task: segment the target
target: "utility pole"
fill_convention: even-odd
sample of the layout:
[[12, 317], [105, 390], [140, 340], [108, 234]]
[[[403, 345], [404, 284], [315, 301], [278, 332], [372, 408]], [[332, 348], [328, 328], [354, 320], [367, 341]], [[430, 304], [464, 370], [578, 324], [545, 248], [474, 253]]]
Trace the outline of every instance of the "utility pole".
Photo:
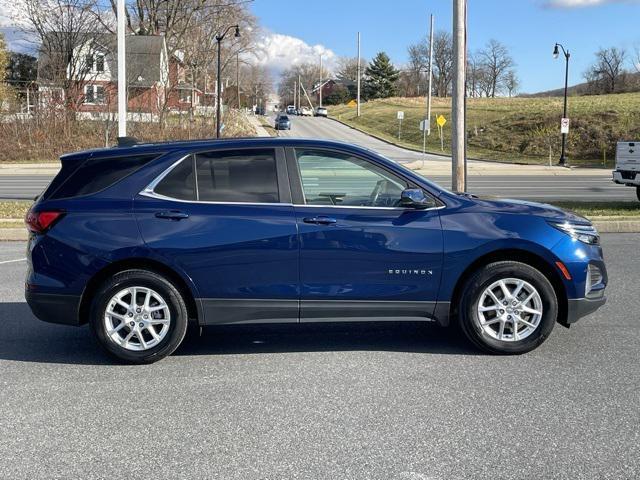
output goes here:
[[424, 161], [424, 157], [426, 153], [426, 139], [427, 135], [430, 135], [431, 121], [432, 92], [432, 74], [433, 52], [433, 43], [434, 21], [434, 17], [431, 13], [430, 18], [429, 52], [428, 75], [427, 107], [426, 127], [423, 132], [423, 163]]
[[454, 5], [453, 14], [453, 52], [454, 68], [452, 100], [452, 187], [453, 191], [462, 192], [466, 191], [466, 159], [465, 155], [466, 131], [465, 106], [466, 80], [466, 0], [453, 0]]
[[118, 73], [117, 77], [118, 103], [118, 137], [127, 137], [127, 102], [126, 79], [125, 32], [125, 0], [118, 0], [117, 7], [117, 67]]
[[296, 109], [300, 110], [301, 104], [301, 77], [302, 76], [298, 75], [298, 84], [297, 97], [298, 101]]
[[294, 81], [293, 94], [293, 104], [294, 108], [296, 107], [297, 103], [297, 96], [296, 98], [297, 90], [297, 81]]
[[357, 34], [357, 117], [361, 117], [361, 42], [360, 31]]
[[323, 77], [322, 73], [323, 67], [322, 58], [322, 54], [320, 54], [320, 78], [319, 97], [319, 107], [322, 107], [322, 97], [323, 81]]

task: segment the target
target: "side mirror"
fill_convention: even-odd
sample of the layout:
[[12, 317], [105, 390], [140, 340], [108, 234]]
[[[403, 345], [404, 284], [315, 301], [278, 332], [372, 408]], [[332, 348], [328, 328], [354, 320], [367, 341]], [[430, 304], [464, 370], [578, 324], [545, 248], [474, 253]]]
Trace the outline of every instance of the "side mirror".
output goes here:
[[426, 196], [422, 189], [405, 189], [401, 194], [401, 204], [406, 207], [418, 209], [424, 209], [428, 208], [432, 206], [432, 202], [430, 198]]

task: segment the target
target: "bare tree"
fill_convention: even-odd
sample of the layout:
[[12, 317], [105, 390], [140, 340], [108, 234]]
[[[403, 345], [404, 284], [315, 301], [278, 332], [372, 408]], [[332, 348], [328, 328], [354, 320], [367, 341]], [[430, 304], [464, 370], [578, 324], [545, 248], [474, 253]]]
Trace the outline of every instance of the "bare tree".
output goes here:
[[104, 31], [100, 18], [96, 14], [96, 0], [25, 0], [26, 12], [30, 25], [37, 35], [40, 45], [40, 55], [38, 76], [42, 84], [62, 91], [63, 100], [67, 111], [74, 111], [83, 99], [83, 86], [92, 74], [91, 65], [94, 53], [100, 48], [98, 38]]
[[482, 64], [475, 53], [468, 56], [467, 65], [467, 95], [473, 98], [481, 96], [481, 91], [480, 86], [482, 71]]
[[[339, 57], [337, 61], [336, 79], [346, 87], [351, 98], [355, 98], [357, 94], [358, 61], [357, 57]], [[367, 67], [367, 61], [361, 57], [360, 62], [360, 72], [361, 80], [363, 79], [365, 71]]]
[[589, 84], [589, 90], [593, 93], [613, 93], [619, 88], [623, 82], [625, 73], [624, 66], [627, 54], [625, 49], [614, 47], [601, 49], [596, 53], [596, 61], [585, 74], [585, 78]]
[[504, 45], [496, 40], [491, 39], [483, 50], [479, 50], [478, 54], [482, 62], [483, 68], [489, 84], [491, 97], [495, 97], [500, 90], [507, 74], [514, 65], [514, 62], [507, 49]]
[[447, 97], [450, 90], [451, 84], [453, 77], [453, 42], [451, 34], [445, 31], [438, 31], [434, 36], [433, 59], [433, 73], [435, 82], [436, 94], [440, 97]]
[[512, 69], [507, 72], [504, 79], [504, 85], [508, 92], [509, 97], [512, 97], [517, 91], [520, 85], [520, 81], [515, 70]]
[[[283, 102], [289, 104], [293, 103], [294, 91], [294, 86], [300, 77], [301, 86], [302, 85], [310, 97], [314, 86], [319, 81], [319, 75], [318, 66], [314, 63], [303, 63], [293, 66], [283, 72], [282, 71], [278, 93]], [[306, 103], [302, 99], [301, 104]], [[303, 96], [301, 97], [304, 99], [304, 93], [301, 92]]]
[[[446, 97], [449, 92], [453, 76], [452, 72], [453, 58], [453, 43], [451, 33], [444, 31], [437, 31], [434, 35], [433, 62], [434, 91], [437, 96]], [[409, 65], [407, 71], [413, 75], [414, 80], [427, 77], [419, 72], [427, 72], [429, 61], [429, 41], [425, 38], [419, 42], [408, 46]]]
[[[402, 72], [400, 82], [401, 83], [400, 90], [415, 90], [416, 95], [420, 93], [420, 87], [423, 86], [422, 91], [425, 95], [428, 88], [426, 85], [429, 59], [428, 52], [428, 43], [423, 40], [415, 44], [410, 45], [407, 50], [409, 61], [406, 67]], [[407, 86], [403, 88], [403, 83], [407, 83]]]

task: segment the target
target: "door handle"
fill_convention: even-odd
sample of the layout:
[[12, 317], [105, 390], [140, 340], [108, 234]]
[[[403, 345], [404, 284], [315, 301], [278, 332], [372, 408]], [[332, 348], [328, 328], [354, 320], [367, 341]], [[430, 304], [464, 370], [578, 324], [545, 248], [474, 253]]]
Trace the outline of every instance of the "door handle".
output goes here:
[[323, 225], [332, 225], [337, 223], [336, 219], [324, 216], [320, 216], [316, 217], [311, 217], [305, 218], [303, 219], [304, 223]]
[[164, 211], [156, 212], [155, 215], [156, 218], [174, 220], [180, 220], [188, 218], [189, 214], [179, 211], [171, 210], [173, 211]]

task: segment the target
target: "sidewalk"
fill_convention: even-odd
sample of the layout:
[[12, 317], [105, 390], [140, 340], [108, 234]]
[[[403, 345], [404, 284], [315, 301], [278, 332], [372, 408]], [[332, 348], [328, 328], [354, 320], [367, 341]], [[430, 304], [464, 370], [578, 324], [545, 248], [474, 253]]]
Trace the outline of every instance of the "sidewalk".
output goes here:
[[[469, 161], [467, 164], [467, 171], [469, 176], [506, 176], [510, 175], [527, 176], [580, 176], [611, 177], [611, 169], [576, 168], [567, 168], [555, 166], [531, 165], [512, 164], [495, 162], [475, 161]], [[452, 167], [450, 159], [440, 160], [427, 159], [425, 162], [419, 161], [412, 162], [403, 165], [423, 175], [450, 175]]]
[[245, 114], [245, 115], [247, 119], [252, 125], [255, 128], [256, 132], [256, 136], [261, 137], [269, 137], [271, 136], [260, 123], [256, 116], [254, 115], [249, 114]]
[[0, 176], [7, 175], [24, 175], [28, 176], [33, 175], [41, 175], [52, 176], [58, 173], [61, 165], [58, 161], [54, 163], [0, 163]]

